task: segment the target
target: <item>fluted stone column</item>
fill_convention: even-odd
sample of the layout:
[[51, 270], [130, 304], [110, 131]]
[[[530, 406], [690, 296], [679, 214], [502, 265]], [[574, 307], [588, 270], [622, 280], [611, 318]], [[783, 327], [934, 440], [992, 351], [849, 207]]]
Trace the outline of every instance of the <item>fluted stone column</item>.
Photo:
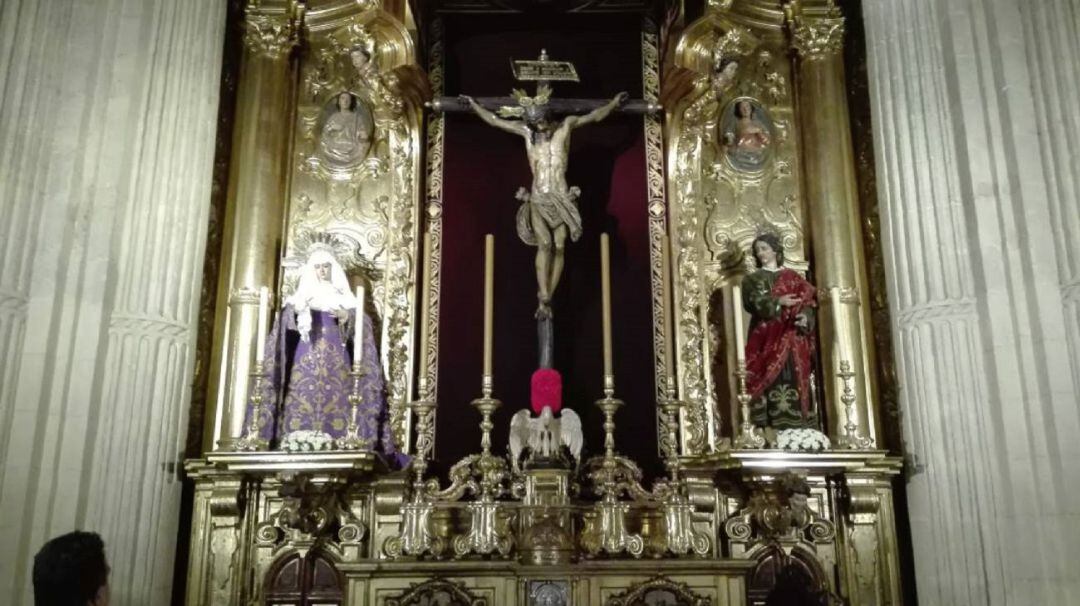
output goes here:
[[1080, 386], [1080, 112], [1076, 111], [1080, 97], [1080, 5], [1070, 0], [1040, 0], [1019, 3], [1023, 27], [1028, 73], [1031, 80], [1037, 130], [1040, 136], [1043, 161], [1042, 171], [1047, 183], [1047, 193], [1054, 232], [1054, 245], [1058, 260], [1058, 273], [1066, 320], [1065, 335], [1068, 343], [1073, 381]]
[[107, 545], [114, 603], [166, 604], [170, 597], [181, 488], [176, 470], [186, 431], [197, 307], [208, 212], [225, 8], [218, 0], [90, 0], [11, 0], [0, 6], [0, 259], [0, 460], [0, 601], [15, 605], [32, 603], [30, 576], [33, 555], [46, 539], [78, 528], [100, 532]]
[[1075, 155], [1077, 35], [1075, 7], [1066, 2], [1029, 3], [1015, 0], [869, 0], [864, 3], [883, 238], [892, 309], [906, 447], [914, 464], [907, 491], [920, 605], [1071, 603], [1080, 590], [1074, 564], [1080, 557], [1080, 469], [1074, 463], [1080, 456], [1076, 325], [1069, 296], [1077, 243], [1060, 239], [1076, 230]]
[[[874, 447], [879, 433], [878, 414], [872, 381], [874, 376], [871, 354], [874, 345], [870, 327], [865, 255], [861, 241], [861, 216], [856, 188], [853, 146], [851, 141], [843, 58], [844, 18], [836, 11], [789, 13], [788, 22], [797, 56], [797, 86], [805, 194], [813, 246], [815, 276], [820, 295], [819, 323], [822, 328], [822, 362], [826, 400], [830, 404], [828, 433], [842, 445], [847, 422], [853, 423], [863, 448]], [[846, 386], [840, 374], [841, 362], [848, 362], [854, 375], [849, 384], [855, 399], [850, 410], [841, 400]], [[839, 291], [840, 310], [836, 309], [832, 293]]]
[[[59, 3], [43, 3], [20, 0], [4, 3], [0, 8], [0, 149], [0, 456], [7, 452], [15, 409], [15, 394], [26, 334], [34, 248], [37, 244], [43, 209], [33, 194], [43, 181], [47, 164], [48, 118], [41, 109], [48, 92], [58, 84], [46, 68], [56, 57], [56, 29], [61, 26], [65, 8]], [[8, 466], [4, 465], [0, 467], [0, 486]]]
[[208, 419], [213, 423], [208, 432], [213, 442], [207, 447], [230, 449], [242, 432], [256, 330], [259, 287], [268, 286], [274, 293], [277, 263], [280, 254], [290, 127], [290, 113], [295, 85], [291, 54], [296, 42], [297, 25], [302, 16], [291, 11], [296, 9], [282, 1], [268, 0], [248, 7], [244, 19], [244, 51], [241, 61], [233, 151], [231, 160], [222, 267], [211, 369]]

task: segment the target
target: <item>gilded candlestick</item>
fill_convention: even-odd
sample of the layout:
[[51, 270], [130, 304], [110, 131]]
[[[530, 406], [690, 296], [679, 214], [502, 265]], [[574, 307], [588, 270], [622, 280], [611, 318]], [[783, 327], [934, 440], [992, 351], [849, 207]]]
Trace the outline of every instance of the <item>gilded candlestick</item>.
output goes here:
[[235, 450], [240, 451], [251, 451], [266, 450], [269, 446], [269, 442], [260, 436], [260, 422], [265, 410], [265, 403], [263, 395], [263, 387], [266, 376], [264, 366], [260, 357], [255, 363], [254, 370], [250, 375], [253, 385], [249, 399], [250, 405], [250, 415], [245, 433], [236, 443]]
[[765, 447], [765, 440], [758, 428], [754, 426], [751, 420], [750, 407], [751, 396], [747, 391], [746, 382], [747, 372], [745, 360], [738, 360], [736, 364], [736, 376], [738, 384], [737, 400], [740, 404], [740, 415], [742, 419], [739, 431], [734, 442], [735, 447], [741, 449], [759, 449]]
[[338, 440], [338, 446], [344, 450], [356, 450], [360, 449], [369, 450], [373, 447], [371, 439], [363, 439], [359, 434], [359, 420], [360, 408], [363, 402], [362, 385], [362, 379], [365, 373], [358, 359], [350, 373], [352, 381], [352, 388], [348, 400], [350, 405], [349, 414], [345, 436]]
[[837, 441], [837, 445], [843, 449], [864, 450], [872, 448], [873, 444], [871, 438], [858, 435], [858, 426], [855, 419], [855, 410], [856, 396], [852, 385], [855, 375], [849, 361], [845, 359], [840, 361], [837, 377], [843, 381], [843, 391], [840, 398], [844, 408], [845, 416], [844, 434]]

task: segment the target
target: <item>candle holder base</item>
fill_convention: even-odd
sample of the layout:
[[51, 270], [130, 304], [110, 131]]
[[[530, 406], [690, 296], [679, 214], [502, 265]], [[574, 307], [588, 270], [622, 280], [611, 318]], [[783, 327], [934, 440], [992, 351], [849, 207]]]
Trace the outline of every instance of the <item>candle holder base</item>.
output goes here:
[[514, 545], [514, 538], [510, 529], [513, 515], [503, 510], [499, 503], [493, 500], [481, 499], [466, 506], [470, 519], [470, 526], [467, 534], [454, 538], [454, 552], [459, 558], [470, 554], [485, 555], [497, 553], [504, 557], [510, 554]]
[[694, 529], [692, 520], [694, 508], [686, 496], [682, 482], [678, 482], [670, 487], [668, 495], [663, 500], [664, 526], [664, 535], [666, 539], [666, 551], [675, 555], [684, 555], [692, 553], [700, 557], [706, 557], [710, 550], [710, 540], [707, 534]]
[[747, 391], [746, 383], [747, 373], [745, 360], [738, 360], [735, 373], [738, 384], [737, 399], [740, 405], [741, 421], [739, 432], [733, 443], [735, 449], [763, 449], [766, 445], [766, 441], [759, 428], [752, 423], [750, 416], [750, 404], [752, 397]]
[[418, 498], [412, 502], [401, 505], [402, 523], [400, 535], [387, 539], [385, 546], [385, 554], [391, 558], [398, 558], [404, 556], [411, 556], [418, 557], [429, 554], [437, 558], [445, 554], [447, 546], [446, 541], [435, 534], [433, 530], [432, 515], [434, 508], [432, 504], [424, 499]]
[[595, 504], [592, 518], [587, 520], [581, 536], [581, 547], [588, 556], [595, 557], [604, 554], [614, 556], [626, 553], [636, 558], [641, 557], [644, 552], [644, 540], [640, 534], [630, 533], [627, 528], [626, 515], [630, 508], [629, 504], [609, 495]]
[[855, 375], [848, 360], [841, 360], [839, 364], [840, 370], [836, 375], [843, 380], [844, 389], [840, 398], [844, 406], [846, 421], [844, 427], [844, 433], [835, 441], [837, 448], [847, 450], [868, 450], [873, 449], [874, 445], [873, 441], [870, 437], [858, 435], [858, 427], [855, 421], [855, 406], [856, 398], [852, 385]]
[[359, 435], [360, 419], [359, 421], [360, 407], [363, 402], [363, 396], [361, 388], [361, 382], [365, 373], [362, 367], [354, 366], [350, 374], [352, 381], [352, 389], [348, 399], [350, 404], [349, 417], [345, 436], [337, 440], [337, 447], [342, 450], [373, 450], [374, 440], [370, 437], [363, 437]]
[[252, 384], [250, 399], [250, 417], [245, 434], [232, 444], [232, 450], [242, 452], [264, 451], [269, 449], [269, 441], [260, 435], [260, 421], [265, 412], [265, 401], [262, 393], [266, 375], [260, 362], [251, 374]]

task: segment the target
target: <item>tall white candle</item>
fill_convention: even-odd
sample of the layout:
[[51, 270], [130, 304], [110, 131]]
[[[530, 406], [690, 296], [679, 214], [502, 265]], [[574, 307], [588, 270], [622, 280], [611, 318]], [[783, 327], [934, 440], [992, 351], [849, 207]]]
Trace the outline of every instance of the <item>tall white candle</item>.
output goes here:
[[364, 286], [357, 286], [356, 291], [356, 304], [353, 359], [354, 358], [354, 367], [360, 367], [362, 361], [363, 345], [364, 311], [365, 295]]
[[732, 309], [734, 325], [736, 356], [736, 361], [741, 361], [745, 360], [745, 335], [743, 323], [743, 309], [741, 285], [737, 283], [732, 285]]
[[838, 285], [830, 289], [831, 302], [833, 310], [834, 331], [836, 347], [836, 352], [838, 360], [846, 360], [844, 349], [843, 326], [843, 314], [841, 298], [841, 289]]
[[256, 364], [261, 364], [265, 356], [266, 336], [268, 330], [267, 324], [269, 301], [268, 288], [264, 286], [260, 288], [256, 332]]
[[420, 317], [419, 354], [419, 368], [418, 375], [420, 391], [420, 396], [425, 397], [423, 392], [427, 385], [428, 335], [429, 323], [430, 292], [427, 273], [431, 263], [431, 235], [430, 232], [424, 234], [423, 247], [423, 254], [421, 262], [425, 272], [424, 277], [426, 281], [420, 284], [421, 294], [421, 302], [419, 312]]
[[493, 337], [493, 277], [494, 255], [494, 236], [488, 233], [485, 238], [484, 300], [483, 317], [483, 375], [490, 378], [493, 373], [492, 365]]
[[611, 324], [610, 262], [609, 239], [608, 233], [601, 233], [601, 242], [602, 316], [603, 364], [605, 380], [613, 375]]

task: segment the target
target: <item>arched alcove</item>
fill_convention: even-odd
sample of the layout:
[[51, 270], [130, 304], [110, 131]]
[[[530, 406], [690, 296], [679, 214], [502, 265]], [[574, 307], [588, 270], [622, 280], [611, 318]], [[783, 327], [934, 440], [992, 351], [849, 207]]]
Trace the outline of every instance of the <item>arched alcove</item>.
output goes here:
[[304, 556], [297, 553], [287, 556], [272, 567], [266, 579], [265, 590], [265, 605], [270, 606], [321, 606], [342, 605], [344, 597], [344, 591], [342, 578], [333, 561], [321, 553], [313, 551]]

